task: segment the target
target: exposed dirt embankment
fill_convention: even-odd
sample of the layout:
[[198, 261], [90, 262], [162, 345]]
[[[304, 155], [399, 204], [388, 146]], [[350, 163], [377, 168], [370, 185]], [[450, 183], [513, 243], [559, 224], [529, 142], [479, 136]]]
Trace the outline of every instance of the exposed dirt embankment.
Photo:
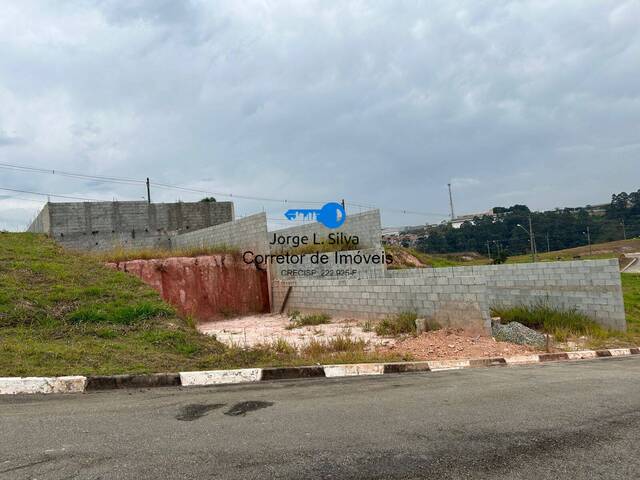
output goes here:
[[165, 300], [173, 305], [184, 315], [191, 315], [199, 321], [215, 320], [230, 315], [265, 312], [269, 312], [269, 295], [266, 271], [257, 270], [253, 264], [248, 265], [236, 256], [228, 254], [193, 257], [177, 257], [158, 259], [132, 260], [108, 263], [109, 267], [135, 275], [159, 292]]

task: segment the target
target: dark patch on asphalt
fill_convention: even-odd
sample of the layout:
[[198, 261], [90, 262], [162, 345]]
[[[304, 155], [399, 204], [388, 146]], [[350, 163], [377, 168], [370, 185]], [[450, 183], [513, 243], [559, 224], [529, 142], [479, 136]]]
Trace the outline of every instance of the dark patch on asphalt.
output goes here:
[[234, 405], [227, 411], [223, 414], [230, 416], [245, 416], [246, 413], [269, 407], [274, 405], [274, 402], [256, 401], [244, 401], [246, 402], [241, 402]]
[[203, 417], [210, 411], [218, 409], [226, 405], [227, 404], [190, 404], [181, 408], [180, 412], [175, 418], [180, 421], [191, 421], [196, 420]]
[[11, 472], [19, 470], [28, 468], [48, 462], [52, 461], [55, 459], [53, 458], [45, 458], [45, 459], [37, 461], [35, 461], [25, 464], [9, 468], [4, 470], [0, 470], [0, 474]]

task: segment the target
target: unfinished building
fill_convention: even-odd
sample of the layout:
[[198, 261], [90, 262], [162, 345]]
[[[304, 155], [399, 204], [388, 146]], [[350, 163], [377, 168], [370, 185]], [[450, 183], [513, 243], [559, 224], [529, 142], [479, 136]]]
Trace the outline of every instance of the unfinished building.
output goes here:
[[125, 202], [95, 202], [47, 203], [29, 227], [28, 232], [45, 233], [67, 248], [87, 251], [120, 248], [171, 248], [171, 238], [179, 234], [234, 221], [234, 207], [232, 202], [149, 203], [142, 201], [127, 201]]

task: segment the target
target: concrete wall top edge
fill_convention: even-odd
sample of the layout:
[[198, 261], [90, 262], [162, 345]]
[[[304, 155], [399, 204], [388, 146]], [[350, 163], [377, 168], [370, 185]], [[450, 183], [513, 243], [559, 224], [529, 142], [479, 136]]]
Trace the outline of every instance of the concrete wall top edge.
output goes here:
[[[364, 212], [360, 212], [356, 214], [348, 214], [347, 220], [354, 221], [371, 216], [377, 215], [379, 217], [380, 213], [379, 209], [373, 209]], [[273, 230], [269, 230], [269, 232], [278, 232], [293, 229], [300, 227], [320, 227], [327, 230], [333, 230], [326, 227], [318, 222], [310, 222], [300, 225], [294, 225], [287, 227], [280, 228]]]

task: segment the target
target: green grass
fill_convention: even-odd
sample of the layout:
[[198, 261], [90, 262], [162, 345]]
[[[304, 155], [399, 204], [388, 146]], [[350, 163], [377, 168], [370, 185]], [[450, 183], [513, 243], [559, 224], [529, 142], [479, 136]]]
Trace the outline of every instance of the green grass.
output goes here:
[[313, 326], [330, 323], [331, 317], [325, 314], [314, 314], [302, 315], [297, 311], [290, 314], [290, 324], [285, 328], [289, 329], [293, 329], [305, 326]]
[[574, 310], [558, 310], [542, 304], [512, 308], [500, 308], [499, 306], [492, 308], [492, 315], [501, 317], [503, 323], [516, 321], [533, 328], [552, 334], [559, 341], [582, 336], [588, 337], [587, 346], [592, 348], [640, 346], [640, 274], [621, 273], [625, 311], [627, 323], [627, 332], [619, 332], [606, 329], [598, 325], [587, 316]]
[[117, 248], [112, 250], [101, 252], [92, 253], [89, 255], [99, 262], [120, 262], [137, 259], [158, 259], [172, 257], [191, 257], [221, 254], [231, 254], [235, 255], [239, 254], [239, 250], [225, 245], [215, 245], [217, 246], [198, 247], [183, 249], [174, 249], [170, 250], [157, 248], [131, 249]]
[[345, 344], [338, 350], [336, 345], [318, 348], [311, 354], [285, 347], [262, 346], [248, 349], [226, 346], [215, 339], [198, 333], [192, 318], [179, 318], [172, 307], [163, 302], [156, 292], [134, 276], [107, 268], [93, 256], [66, 251], [43, 235], [24, 233], [0, 233], [0, 376], [34, 376], [172, 372], [176, 371], [309, 364], [319, 361], [337, 363], [353, 361], [376, 361], [401, 358], [368, 353]]
[[[407, 261], [407, 256], [413, 257], [419, 261], [423, 267], [428, 267], [439, 268], [472, 265], [481, 265], [491, 263], [487, 258], [472, 252], [467, 254], [463, 253], [439, 254], [435, 254], [420, 252], [416, 249], [397, 246], [387, 246], [384, 247], [386, 253], [393, 255], [393, 262], [387, 268], [392, 269], [422, 268]], [[471, 260], [466, 257], [473, 257]]]
[[626, 273], [621, 273], [624, 302], [627, 322], [628, 332], [630, 334], [637, 334], [640, 338], [640, 274]]
[[557, 341], [564, 341], [572, 337], [586, 336], [596, 339], [602, 339], [607, 338], [613, 333], [597, 324], [586, 315], [574, 309], [557, 309], [542, 303], [532, 305], [525, 305], [506, 308], [494, 307], [491, 312], [492, 316], [500, 316], [502, 323], [519, 322], [531, 328], [552, 334]]
[[416, 331], [416, 325], [415, 321], [417, 317], [417, 314], [413, 312], [403, 312], [393, 316], [381, 320], [375, 327], [375, 331], [378, 336], [395, 336], [403, 334], [414, 334]]
[[[543, 251], [538, 253], [538, 261], [569, 261], [578, 259], [588, 260], [618, 258], [626, 252], [631, 252], [640, 250], [640, 240], [636, 239], [631, 239], [595, 244], [592, 245], [590, 250], [588, 246], [583, 246], [560, 250], [547, 252]], [[507, 263], [526, 263], [531, 262], [531, 254], [508, 257]]]

